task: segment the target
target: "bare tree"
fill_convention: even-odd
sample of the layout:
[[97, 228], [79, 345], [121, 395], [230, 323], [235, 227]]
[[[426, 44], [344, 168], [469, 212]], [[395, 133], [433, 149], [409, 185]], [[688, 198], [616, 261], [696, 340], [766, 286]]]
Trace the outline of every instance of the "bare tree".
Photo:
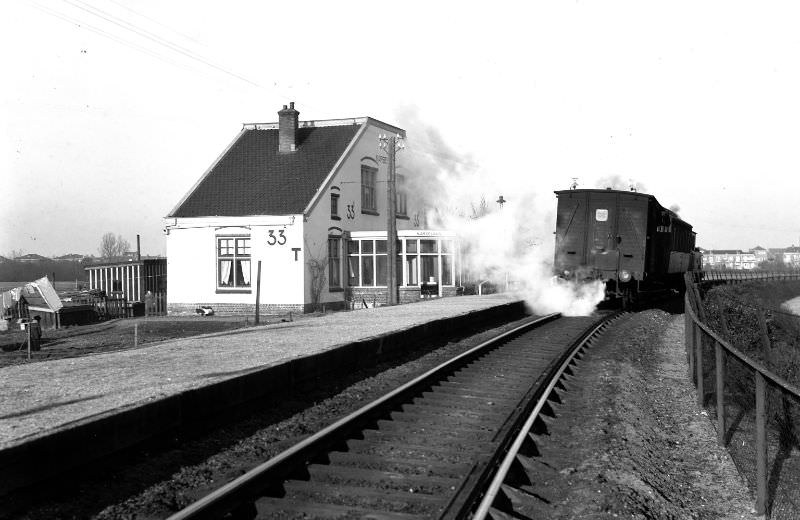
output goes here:
[[322, 291], [327, 281], [327, 277], [328, 257], [322, 254], [315, 256], [312, 252], [312, 247], [311, 249], [306, 241], [306, 249], [308, 260], [306, 261], [311, 279], [310, 287], [311, 293], [311, 301], [314, 311], [320, 310], [320, 301]]
[[130, 243], [119, 234], [115, 236], [112, 232], [107, 232], [101, 239], [101, 243], [98, 251], [101, 257], [106, 259], [121, 256], [130, 248]]
[[471, 207], [472, 213], [469, 218], [475, 220], [479, 219], [485, 216], [491, 212], [486, 201], [485, 196], [481, 196], [480, 203], [479, 201], [478, 205], [471, 203]]

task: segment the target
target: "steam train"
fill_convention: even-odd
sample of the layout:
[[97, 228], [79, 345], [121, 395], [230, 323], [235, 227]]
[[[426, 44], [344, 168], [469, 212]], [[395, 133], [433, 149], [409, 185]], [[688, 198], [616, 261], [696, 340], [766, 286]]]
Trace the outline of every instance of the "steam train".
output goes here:
[[683, 289], [683, 276], [685, 271], [701, 270], [701, 255], [695, 249], [695, 235], [690, 224], [680, 219], [676, 213], [661, 206], [654, 196], [642, 193], [607, 189], [573, 189], [555, 192], [558, 200], [555, 237], [556, 241], [554, 264], [555, 275], [563, 279], [582, 281], [601, 280], [605, 283], [606, 300], [619, 299], [624, 309], [631, 306], [650, 295]]

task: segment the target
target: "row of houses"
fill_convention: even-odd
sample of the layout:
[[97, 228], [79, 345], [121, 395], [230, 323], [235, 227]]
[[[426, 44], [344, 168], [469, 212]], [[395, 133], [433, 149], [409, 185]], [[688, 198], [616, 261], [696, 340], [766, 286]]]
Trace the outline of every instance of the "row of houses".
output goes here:
[[[92, 262], [102, 260], [92, 255], [72, 254], [67, 254], [58, 256], [48, 257], [33, 253], [28, 253], [11, 259], [0, 255], [0, 263], [5, 262], [19, 262], [31, 264], [49, 261], [70, 262]], [[137, 257], [137, 251], [126, 252], [125, 254], [114, 260], [131, 260]]]
[[701, 249], [704, 269], [725, 269], [748, 270], [756, 268], [765, 264], [782, 264], [789, 267], [800, 268], [800, 247], [793, 246], [785, 248], [773, 248], [767, 249], [757, 246], [749, 250], [739, 250]]

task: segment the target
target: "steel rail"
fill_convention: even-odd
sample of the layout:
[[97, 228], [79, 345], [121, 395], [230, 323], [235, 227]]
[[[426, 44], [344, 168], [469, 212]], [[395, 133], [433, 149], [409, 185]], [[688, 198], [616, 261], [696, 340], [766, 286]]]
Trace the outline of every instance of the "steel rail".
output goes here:
[[299, 463], [303, 463], [338, 442], [343, 436], [355, 430], [375, 413], [384, 409], [388, 405], [415, 391], [430, 380], [470, 359], [510, 337], [517, 335], [561, 317], [561, 313], [553, 313], [528, 322], [487, 341], [433, 368], [420, 376], [346, 416], [235, 479], [169, 517], [168, 520], [180, 520], [218, 518], [242, 504], [247, 503], [260, 496], [262, 491], [279, 480], [286, 478]]
[[609, 316], [595, 327], [581, 340], [574, 345], [571, 351], [565, 358], [559, 367], [554, 373], [548, 384], [508, 450], [506, 455], [497, 470], [483, 498], [476, 509], [470, 520], [483, 520], [489, 517], [491, 509], [523, 445], [526, 441], [535, 422], [538, 418], [542, 410], [549, 400], [554, 389], [558, 385], [567, 369], [573, 362], [578, 353], [582, 351], [588, 342], [595, 338], [597, 334], [614, 320], [622, 314], [616, 313]]

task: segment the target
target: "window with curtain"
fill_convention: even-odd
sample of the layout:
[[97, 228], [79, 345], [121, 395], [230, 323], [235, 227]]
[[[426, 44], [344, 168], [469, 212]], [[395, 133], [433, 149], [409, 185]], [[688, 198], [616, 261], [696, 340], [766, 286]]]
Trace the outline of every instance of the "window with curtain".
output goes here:
[[387, 285], [387, 245], [386, 240], [363, 239], [348, 241], [348, 255], [347, 259], [348, 271], [348, 284], [352, 287], [374, 287]]
[[223, 289], [249, 289], [251, 285], [251, 262], [250, 237], [217, 237], [217, 266], [218, 276], [217, 287]]

